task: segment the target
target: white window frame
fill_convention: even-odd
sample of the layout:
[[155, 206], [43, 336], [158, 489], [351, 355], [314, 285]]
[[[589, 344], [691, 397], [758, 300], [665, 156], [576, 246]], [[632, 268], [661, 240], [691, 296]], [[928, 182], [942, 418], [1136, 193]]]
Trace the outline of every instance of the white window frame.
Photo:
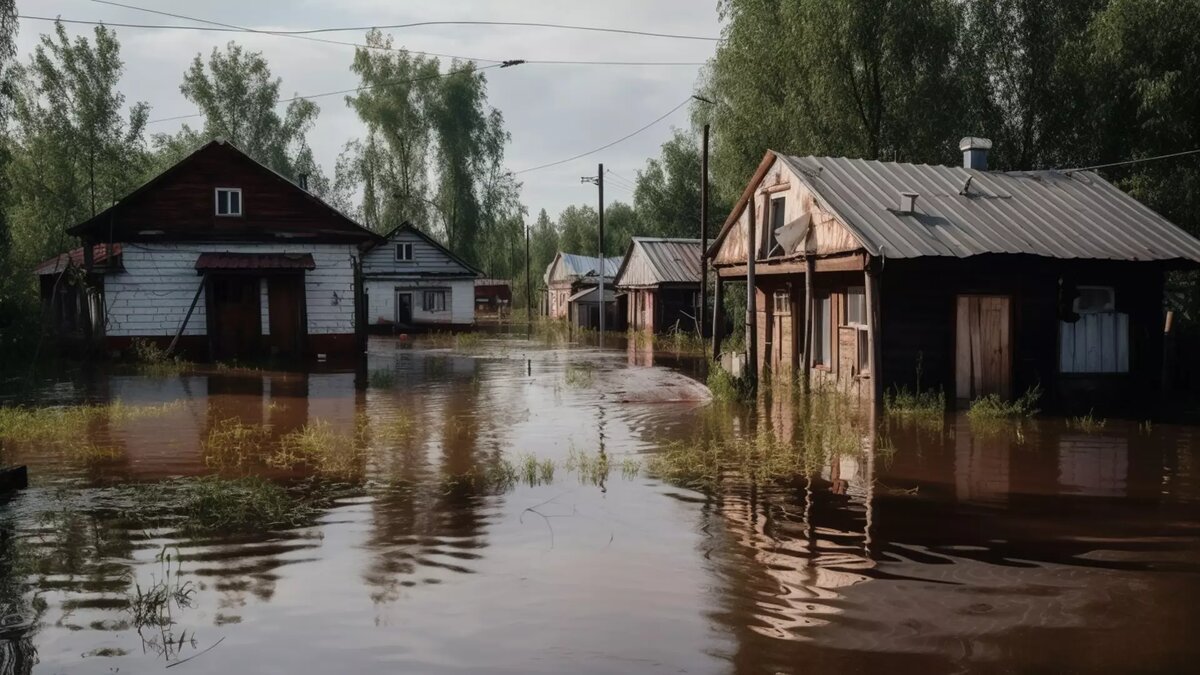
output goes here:
[[833, 369], [834, 353], [833, 306], [833, 295], [827, 291], [818, 291], [813, 298], [813, 338], [811, 362], [815, 368]]
[[[450, 300], [450, 292], [445, 289], [428, 289], [422, 291], [422, 310], [431, 313], [440, 313], [448, 311]], [[440, 296], [440, 303], [435, 300]]]
[[788, 289], [778, 289], [773, 292], [772, 298], [773, 306], [772, 304], [773, 313], [778, 315], [791, 313], [791, 298]]
[[[219, 217], [241, 217], [244, 213], [244, 201], [241, 188], [227, 187], [216, 187], [214, 191], [214, 214]], [[221, 213], [220, 208], [220, 197], [222, 193], [231, 194], [237, 194], [238, 208], [236, 212], [231, 209], [226, 213]], [[227, 197], [227, 207], [229, 203], [229, 199]]]
[[[866, 320], [869, 309], [866, 304], [865, 287], [859, 286], [853, 286], [846, 289], [845, 296], [845, 311], [844, 316], [845, 326], [863, 329], [867, 328]], [[861, 295], [862, 299], [862, 322], [854, 322], [850, 321], [850, 315], [851, 297], [856, 295]]]
[[[414, 254], [413, 242], [397, 242], [394, 246], [394, 254], [396, 262], [412, 262]], [[406, 251], [406, 257], [401, 255], [402, 250]]]

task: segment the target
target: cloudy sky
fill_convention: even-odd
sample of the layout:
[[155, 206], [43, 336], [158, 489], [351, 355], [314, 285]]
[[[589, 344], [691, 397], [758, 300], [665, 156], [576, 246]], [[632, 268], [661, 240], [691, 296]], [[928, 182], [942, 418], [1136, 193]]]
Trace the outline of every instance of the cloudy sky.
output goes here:
[[[700, 66], [560, 65], [530, 63], [519, 67], [488, 70], [489, 102], [502, 111], [513, 138], [506, 154], [510, 169], [519, 170], [566, 158], [611, 142], [651, 122], [688, 98], [700, 73]], [[716, 37], [720, 31], [715, 0], [443, 0], [439, 2], [401, 0], [119, 0], [126, 4], [257, 29], [299, 29], [447, 20], [551, 22]], [[121, 87], [129, 100], [150, 103], [152, 120], [196, 112], [179, 92], [180, 78], [194, 56], [233, 39], [266, 55], [285, 96], [333, 91], [358, 85], [349, 68], [355, 48], [276, 36], [118, 27], [126, 68]], [[715, 42], [533, 28], [461, 25], [418, 27], [392, 30], [396, 43], [412, 50], [490, 60], [704, 62], [714, 53]], [[546, 169], [521, 174], [524, 201], [533, 217], [543, 207], [553, 216], [570, 203], [595, 203], [595, 187], [580, 184], [580, 176], [594, 174], [598, 161], [617, 174], [606, 183], [606, 198], [631, 202], [632, 192], [627, 183], [670, 135], [672, 127], [688, 128], [688, 106], [684, 106], [661, 122], [625, 142], [591, 156]], [[82, 0], [17, 0], [19, 14], [93, 21], [187, 25], [188, 21]], [[322, 111], [308, 138], [327, 174], [332, 174], [335, 157], [345, 142], [362, 134], [362, 126], [340, 96], [315, 99]], [[18, 44], [24, 61], [42, 33], [51, 30], [50, 22], [22, 19]], [[362, 42], [363, 31], [321, 35], [348, 42]], [[173, 132], [181, 121], [150, 124], [151, 132]], [[72, 33], [91, 31], [87, 26], [67, 26]]]

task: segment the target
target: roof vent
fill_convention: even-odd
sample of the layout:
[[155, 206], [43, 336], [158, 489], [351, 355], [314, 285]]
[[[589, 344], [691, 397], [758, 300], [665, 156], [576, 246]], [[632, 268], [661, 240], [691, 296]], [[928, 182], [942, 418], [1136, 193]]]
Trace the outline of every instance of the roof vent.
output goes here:
[[963, 168], [984, 171], [988, 170], [988, 152], [992, 147], [992, 141], [986, 138], [972, 137], [964, 137], [960, 142], [960, 149], [963, 153]]
[[899, 214], [912, 214], [915, 210], [915, 204], [919, 195], [913, 192], [902, 192], [900, 195], [900, 202], [898, 210]]

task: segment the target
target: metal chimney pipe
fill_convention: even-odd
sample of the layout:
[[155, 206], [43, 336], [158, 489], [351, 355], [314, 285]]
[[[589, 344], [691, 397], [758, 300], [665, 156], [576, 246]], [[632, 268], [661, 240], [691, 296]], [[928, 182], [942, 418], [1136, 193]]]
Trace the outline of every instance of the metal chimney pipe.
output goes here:
[[990, 139], [975, 137], [965, 137], [960, 140], [960, 149], [963, 153], [963, 168], [984, 171], [988, 171], [988, 151], [993, 147]]

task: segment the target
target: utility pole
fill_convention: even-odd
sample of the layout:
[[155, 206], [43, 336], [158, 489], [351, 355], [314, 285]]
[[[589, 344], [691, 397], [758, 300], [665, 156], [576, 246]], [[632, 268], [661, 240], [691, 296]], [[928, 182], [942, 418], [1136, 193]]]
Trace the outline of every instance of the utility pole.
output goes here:
[[530, 267], [531, 263], [530, 254], [530, 225], [525, 225], [525, 271], [526, 291], [527, 313], [527, 322], [532, 326], [533, 319], [532, 300], [533, 296], [531, 284], [531, 276]]
[[710, 125], [706, 123], [703, 127], [701, 158], [701, 197], [700, 209], [701, 231], [701, 252], [700, 256], [701, 274], [700, 305], [697, 319], [700, 338], [706, 337], [706, 322], [708, 298], [708, 271], [707, 267], [709, 180], [708, 162], [709, 158], [709, 135]]
[[598, 221], [599, 283], [598, 287], [599, 299], [599, 328], [601, 344], [603, 344], [605, 325], [606, 304], [604, 298], [604, 279], [606, 268], [604, 241], [604, 166], [601, 162], [598, 166], [598, 174], [594, 177], [581, 177], [581, 183], [592, 183], [598, 186]]

